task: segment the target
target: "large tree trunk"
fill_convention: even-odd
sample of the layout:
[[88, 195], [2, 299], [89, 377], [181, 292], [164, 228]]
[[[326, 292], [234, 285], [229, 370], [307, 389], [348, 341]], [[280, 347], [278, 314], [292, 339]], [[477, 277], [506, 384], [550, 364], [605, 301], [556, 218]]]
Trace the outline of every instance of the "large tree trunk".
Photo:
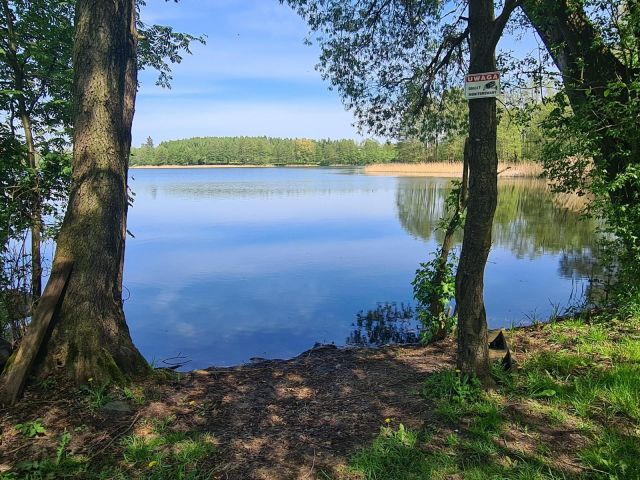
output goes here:
[[127, 377], [146, 372], [149, 367], [132, 342], [124, 317], [122, 301], [122, 275], [126, 229], [127, 197], [127, 175], [136, 82], [135, 0], [79, 0], [76, 5], [74, 59], [74, 140], [72, 185], [67, 212], [58, 238], [54, 263], [69, 259], [74, 261], [74, 267], [42, 363], [43, 369], [64, 368], [78, 383], [93, 377], [98, 382], [110, 380], [120, 381]]
[[[466, 151], [469, 168], [469, 193], [462, 249], [456, 277], [456, 303], [458, 315], [458, 368], [464, 373], [477, 376], [484, 383], [490, 378], [486, 316], [483, 295], [484, 271], [491, 245], [492, 224], [497, 202], [497, 157], [496, 146], [497, 132], [496, 101], [494, 97], [469, 100], [469, 145]], [[490, 72], [496, 70], [494, 36], [495, 32], [493, 0], [470, 0], [469, 6], [470, 50], [470, 73]]]

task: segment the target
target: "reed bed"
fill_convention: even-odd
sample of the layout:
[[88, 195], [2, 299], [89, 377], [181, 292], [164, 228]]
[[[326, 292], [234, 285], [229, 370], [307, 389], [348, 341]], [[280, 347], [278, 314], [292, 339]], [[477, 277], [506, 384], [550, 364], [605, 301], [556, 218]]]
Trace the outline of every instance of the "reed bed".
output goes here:
[[[364, 167], [364, 173], [372, 175], [388, 175], [421, 176], [458, 177], [462, 175], [463, 162], [430, 162], [428, 163], [418, 163], [414, 164], [408, 163], [375, 164]], [[498, 166], [498, 172], [501, 177], [523, 177], [536, 178], [541, 176], [542, 172], [542, 166], [534, 162], [518, 163], [512, 163], [500, 162]]]

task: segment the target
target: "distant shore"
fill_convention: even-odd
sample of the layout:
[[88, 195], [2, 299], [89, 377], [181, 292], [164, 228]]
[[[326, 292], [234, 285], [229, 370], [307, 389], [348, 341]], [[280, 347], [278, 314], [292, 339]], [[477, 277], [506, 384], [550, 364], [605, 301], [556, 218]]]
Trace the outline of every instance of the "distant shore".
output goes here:
[[199, 169], [222, 168], [269, 168], [284, 167], [291, 168], [295, 167], [300, 168], [307, 168], [318, 167], [319, 165], [310, 164], [308, 165], [286, 165], [264, 164], [214, 164], [210, 165], [137, 165], [128, 167], [131, 169]]
[[[281, 165], [277, 164], [224, 164], [202, 165], [138, 165], [129, 167], [133, 169], [206, 169], [229, 168], [356, 168], [362, 168], [363, 173], [370, 175], [446, 177], [456, 178], [462, 176], [462, 162], [426, 162], [424, 163], [385, 163], [362, 166], [358, 165], [328, 165], [306, 164]], [[533, 162], [517, 163], [506, 163], [500, 162], [498, 166], [499, 177], [519, 177], [538, 178], [542, 173], [542, 167], [538, 164]]]

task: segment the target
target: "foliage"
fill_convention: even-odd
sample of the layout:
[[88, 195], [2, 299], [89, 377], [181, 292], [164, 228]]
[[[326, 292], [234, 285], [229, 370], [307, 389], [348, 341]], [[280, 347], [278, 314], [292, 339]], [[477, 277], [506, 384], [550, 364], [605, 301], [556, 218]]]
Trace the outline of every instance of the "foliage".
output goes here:
[[39, 168], [32, 167], [27, 163], [25, 149], [19, 139], [12, 135], [5, 126], [0, 126], [0, 154], [3, 160], [0, 164], [0, 309], [5, 314], [0, 316], [0, 336], [17, 340], [21, 337], [24, 326], [22, 319], [26, 316], [24, 297], [29, 292], [30, 268], [29, 256], [25, 253], [27, 240], [26, 231], [31, 225], [33, 220], [31, 214], [34, 200], [39, 198], [44, 218], [44, 234], [51, 239], [55, 234], [60, 223], [70, 182], [70, 157], [65, 153], [43, 150]]
[[455, 180], [451, 182], [452, 187], [444, 201], [444, 212], [437, 225], [437, 229], [445, 232], [441, 247], [436, 251], [432, 260], [425, 263], [421, 263], [412, 282], [414, 297], [418, 304], [416, 309], [417, 315], [423, 326], [422, 341], [426, 343], [443, 339], [452, 332], [457, 321], [456, 315], [451, 315], [450, 306], [455, 297], [455, 281], [456, 255], [452, 250], [455, 234], [464, 224], [466, 205], [466, 188], [461, 181]]
[[55, 458], [46, 458], [39, 460], [26, 460], [18, 464], [17, 471], [5, 474], [0, 474], [0, 480], [11, 480], [19, 478], [25, 480], [40, 480], [58, 478], [85, 478], [86, 470], [86, 458], [77, 456], [69, 456], [68, 447], [71, 441], [71, 434], [65, 431], [60, 437], [56, 449], [56, 454]]
[[205, 459], [213, 454], [215, 450], [214, 446], [215, 440], [211, 435], [205, 434], [177, 432], [156, 428], [153, 434], [145, 436], [131, 435], [123, 439], [122, 443], [124, 450], [123, 457], [126, 464], [134, 471], [146, 472], [145, 478], [161, 480], [181, 478], [188, 479], [195, 479], [206, 478], [205, 472], [199, 468]]
[[[360, 143], [349, 139], [332, 140], [288, 139], [265, 137], [204, 137], [165, 141], [154, 147], [150, 136], [139, 148], [132, 148], [131, 166], [148, 165], [154, 166], [171, 165], [215, 165], [219, 164], [238, 165], [363, 165], [394, 162], [415, 163], [439, 161], [458, 162], [462, 160], [464, 141], [463, 135], [451, 135], [442, 139], [437, 146], [413, 137], [407, 137], [395, 143], [381, 143], [373, 139], [367, 139]], [[540, 142], [523, 138], [522, 132], [505, 121], [498, 128], [498, 146], [499, 158], [504, 161], [516, 162], [539, 158], [537, 147]]]
[[398, 0], [380, 2], [373, 0], [338, 2], [286, 0], [306, 21], [321, 51], [319, 70], [341, 93], [348, 109], [354, 111], [361, 128], [385, 136], [412, 135], [428, 129], [422, 128], [420, 115], [429, 109], [436, 109], [444, 91], [451, 86], [459, 86], [464, 73], [462, 61], [467, 49], [463, 39], [469, 34], [462, 17], [463, 5], [429, 0], [409, 2]]
[[65, 431], [61, 436], [58, 446], [56, 449], [56, 457], [55, 462], [57, 466], [66, 458], [67, 452], [66, 450], [71, 440], [71, 435]]
[[375, 163], [386, 163], [399, 160], [393, 144], [381, 144], [375, 140], [369, 139], [359, 143], [349, 139], [332, 140], [287, 139], [266, 137], [206, 137], [162, 142], [154, 148], [147, 142], [142, 147], [132, 149], [131, 165], [199, 165], [218, 164], [293, 165], [297, 164], [334, 165], [361, 165]]
[[80, 391], [86, 395], [91, 409], [97, 409], [103, 406], [111, 400], [108, 392], [109, 386], [109, 382], [99, 384], [95, 384], [93, 378], [88, 378], [88, 384], [84, 384], [80, 386]]
[[18, 432], [25, 436], [29, 438], [33, 438], [46, 433], [46, 430], [42, 424], [40, 418], [35, 420], [29, 421], [22, 423], [16, 425], [15, 427]]
[[437, 373], [429, 377], [425, 382], [424, 393], [428, 398], [451, 402], [461, 405], [471, 402], [482, 396], [482, 389], [480, 384], [477, 379], [461, 373], [456, 370], [447, 370]]
[[[439, 250], [434, 253], [434, 258], [427, 262], [421, 263], [412, 282], [414, 297], [417, 303], [416, 309], [417, 317], [423, 325], [421, 339], [424, 343], [428, 343], [438, 336], [444, 329], [444, 334], [448, 335], [454, 328], [456, 321], [455, 315], [451, 315], [449, 308], [455, 294], [455, 254], [451, 253], [445, 263], [442, 273], [441, 281], [438, 282], [441, 251]], [[437, 302], [441, 308], [437, 317], [432, 314], [432, 302]]]
[[122, 393], [127, 400], [133, 401], [137, 405], [143, 405], [146, 401], [144, 394], [140, 389], [125, 387], [122, 389]]
[[[122, 452], [120, 458], [114, 463], [111, 458], [99, 458], [97, 462], [91, 462], [91, 458], [69, 454], [68, 447], [71, 441], [71, 435], [66, 431], [61, 435], [57, 445], [55, 458], [32, 459], [21, 462], [13, 472], [0, 474], [0, 480], [12, 480], [18, 478], [28, 480], [40, 480], [53, 478], [114, 479], [144, 478], [151, 480], [167, 480], [184, 479], [194, 480], [210, 478], [211, 471], [204, 464], [206, 460], [211, 458], [215, 452], [216, 439], [211, 435], [194, 432], [173, 431], [167, 428], [172, 419], [156, 423], [148, 434], [126, 436], [118, 443]], [[102, 463], [107, 459], [107, 464]]]
[[[616, 276], [625, 296], [631, 295], [636, 297], [640, 295], [635, 278], [640, 264], [640, 159], [635, 140], [630, 143], [623, 140], [633, 138], [637, 135], [635, 126], [640, 110], [640, 80], [629, 84], [618, 81], [609, 84], [603, 96], [588, 94], [585, 104], [570, 109], [564, 96], [558, 95], [558, 106], [545, 124], [552, 138], [545, 146], [545, 166], [549, 176], [555, 180], [556, 189], [563, 191], [576, 191], [581, 194], [589, 194], [593, 198], [590, 213], [606, 220], [601, 229], [605, 238], [603, 245], [610, 257], [610, 267], [615, 269]], [[606, 118], [595, 117], [586, 113], [595, 110]], [[632, 98], [637, 100], [621, 102], [620, 98]], [[603, 136], [618, 140], [606, 141]], [[605, 149], [603, 143], [613, 148]], [[615, 164], [624, 166], [614, 169]], [[612, 124], [608, 119], [617, 119]]]
[[177, 32], [170, 26], [153, 24], [145, 24], [139, 11], [146, 5], [146, 0], [137, 0], [138, 13], [137, 26], [139, 40], [137, 52], [138, 58], [138, 66], [140, 70], [150, 68], [158, 72], [156, 85], [170, 89], [172, 77], [171, 64], [180, 64], [184, 54], [192, 54], [192, 44], [196, 43], [205, 45], [205, 36], [195, 36], [187, 33]]
[[562, 77], [562, 83], [549, 103], [552, 112], [543, 123], [545, 133], [543, 155], [546, 172], [558, 190], [575, 192], [593, 199], [588, 214], [603, 219], [604, 249], [610, 261], [609, 270], [616, 278], [619, 295], [608, 296], [623, 302], [629, 297], [639, 297], [634, 276], [640, 265], [640, 203], [640, 152], [636, 129], [637, 119], [640, 112], [640, 54], [637, 40], [640, 29], [640, 12], [636, 1], [625, 1], [614, 4], [605, 0], [592, 0], [581, 2], [528, 0], [522, 3], [528, 17], [541, 35]]
[[417, 448], [418, 434], [407, 429], [402, 423], [396, 429], [389, 426], [382, 427], [379, 435], [374, 441], [370, 448], [362, 450], [353, 457], [349, 470], [355, 472], [367, 471], [367, 478], [384, 479], [404, 479], [421, 478], [423, 460], [423, 456]]
[[60, 152], [66, 143], [71, 123], [71, 94], [72, 82], [73, 2], [50, 2], [46, 0], [1, 0], [0, 27], [9, 34], [0, 37], [0, 108], [6, 115], [12, 134], [16, 133], [15, 121], [22, 122], [20, 115], [25, 114], [30, 120], [38, 149]]
[[17, 193], [21, 190], [19, 186], [24, 184], [26, 175], [23, 165], [25, 152], [19, 140], [14, 136], [10, 135], [8, 128], [0, 123], [0, 156], [2, 160], [0, 166], [0, 248], [4, 252], [7, 248], [7, 240], [15, 237], [29, 225], [29, 219], [26, 195]]

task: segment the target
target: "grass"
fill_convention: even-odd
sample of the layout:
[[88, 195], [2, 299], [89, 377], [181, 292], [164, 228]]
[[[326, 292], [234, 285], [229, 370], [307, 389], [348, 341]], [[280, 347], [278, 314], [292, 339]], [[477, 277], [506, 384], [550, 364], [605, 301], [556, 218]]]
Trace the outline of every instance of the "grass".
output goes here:
[[132, 434], [120, 439], [121, 455], [119, 459], [104, 458], [92, 463], [90, 458], [80, 455], [67, 455], [67, 448], [72, 438], [70, 433], [66, 432], [60, 437], [55, 457], [36, 460], [27, 460], [18, 465], [17, 470], [11, 473], [0, 474], [0, 480], [39, 480], [59, 478], [76, 478], [102, 480], [123, 480], [134, 479], [157, 480], [197, 480], [211, 478], [211, 464], [215, 459], [217, 441], [212, 434], [190, 431], [176, 431], [170, 427], [176, 418], [159, 418], [149, 424], [144, 434]]
[[520, 354], [522, 361], [516, 372], [506, 373], [496, 367], [494, 374], [498, 387], [491, 393], [484, 392], [477, 382], [453, 370], [446, 370], [429, 376], [422, 395], [435, 413], [435, 418], [426, 423], [422, 431], [408, 431], [402, 426], [384, 426], [373, 444], [353, 457], [348, 470], [347, 478], [367, 480], [464, 478], [469, 479], [640, 479], [640, 321], [633, 319], [584, 322], [578, 319], [556, 322], [526, 330], [512, 331], [514, 345], [526, 344], [533, 331], [543, 339], [543, 345]]
[[122, 444], [124, 448], [123, 456], [126, 467], [117, 471], [125, 478], [173, 479], [193, 479], [206, 478], [205, 471], [200, 470], [201, 462], [213, 453], [215, 449], [215, 440], [213, 436], [205, 434], [163, 431], [162, 434], [155, 430], [152, 434], [143, 436], [139, 435], [131, 435], [123, 439]]

